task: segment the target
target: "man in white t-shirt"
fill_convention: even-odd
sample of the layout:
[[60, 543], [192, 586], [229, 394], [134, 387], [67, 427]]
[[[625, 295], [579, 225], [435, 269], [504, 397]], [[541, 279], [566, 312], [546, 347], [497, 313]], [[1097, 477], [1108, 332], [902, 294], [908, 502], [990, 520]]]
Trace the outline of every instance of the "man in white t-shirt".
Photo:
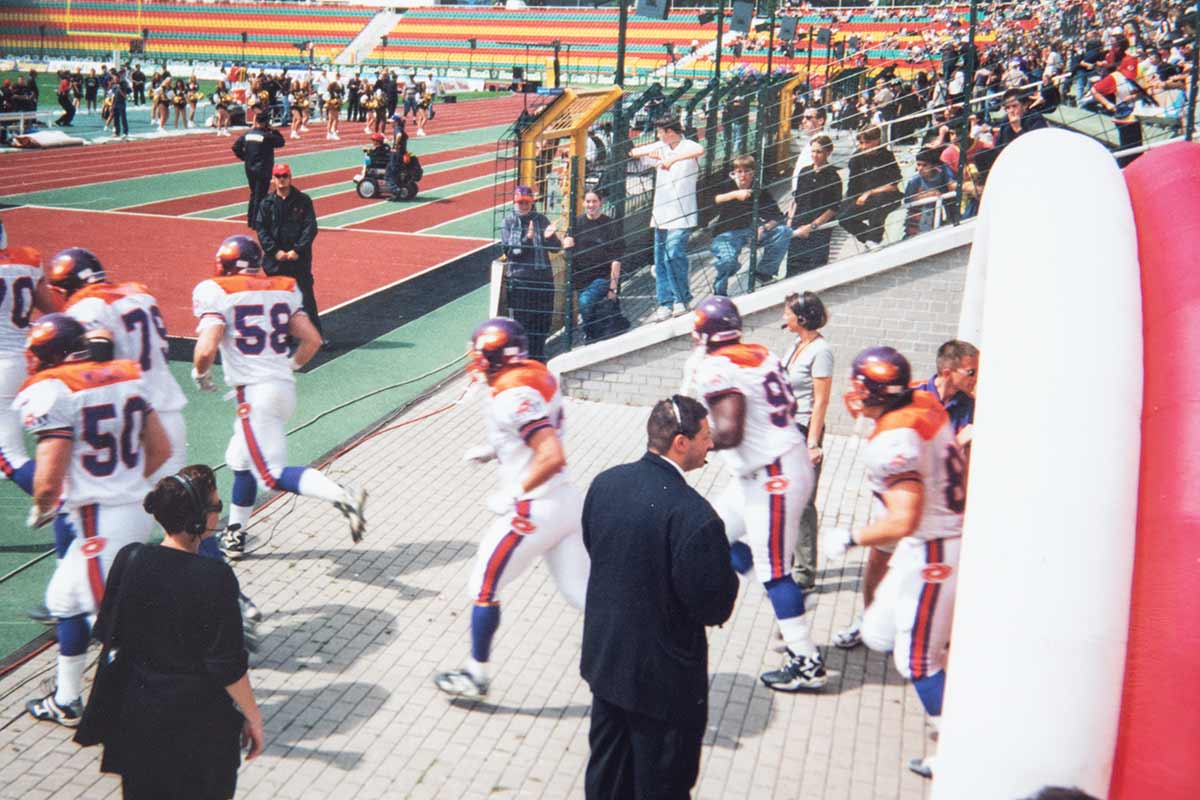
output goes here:
[[657, 310], [655, 320], [662, 321], [687, 312], [692, 299], [690, 288], [687, 243], [691, 233], [698, 223], [696, 194], [700, 158], [704, 152], [703, 146], [684, 137], [680, 123], [674, 119], [659, 119], [656, 125], [657, 141], [633, 149], [629, 155], [657, 163], [656, 180], [651, 226], [654, 233], [654, 252]]

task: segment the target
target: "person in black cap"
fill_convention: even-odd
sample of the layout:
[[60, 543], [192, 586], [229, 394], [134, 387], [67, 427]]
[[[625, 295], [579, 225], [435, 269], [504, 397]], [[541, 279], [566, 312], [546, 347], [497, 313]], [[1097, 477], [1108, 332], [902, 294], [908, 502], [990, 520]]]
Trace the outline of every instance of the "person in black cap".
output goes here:
[[244, 162], [250, 193], [247, 214], [247, 226], [255, 230], [259, 205], [270, 190], [270, 182], [274, 165], [274, 150], [285, 146], [285, 140], [279, 132], [271, 128], [268, 114], [263, 113], [256, 115], [253, 127], [237, 139], [232, 146], [233, 153]]
[[555, 226], [545, 215], [534, 210], [536, 197], [532, 188], [526, 185], [518, 185], [514, 193], [513, 208], [507, 212], [502, 222], [501, 241], [503, 255], [507, 262], [505, 272], [509, 314], [524, 327], [527, 334], [529, 358], [545, 362], [545, 341], [549, 333], [554, 310], [555, 289], [549, 253], [561, 249], [561, 242], [556, 233]]

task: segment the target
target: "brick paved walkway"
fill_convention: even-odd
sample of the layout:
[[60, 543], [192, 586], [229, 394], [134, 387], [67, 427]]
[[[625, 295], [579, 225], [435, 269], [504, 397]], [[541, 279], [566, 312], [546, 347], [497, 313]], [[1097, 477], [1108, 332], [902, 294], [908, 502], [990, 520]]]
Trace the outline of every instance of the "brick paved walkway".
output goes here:
[[[482, 424], [473, 402], [369, 441], [332, 465], [333, 476], [365, 485], [370, 491], [368, 539], [352, 547], [339, 513], [317, 501], [282, 499], [256, 519], [249, 546], [261, 549], [235, 566], [243, 587], [265, 611], [263, 648], [252, 657], [252, 679], [265, 716], [268, 747], [263, 757], [241, 770], [238, 796], [248, 798], [582, 798], [590, 693], [578, 674], [581, 616], [558, 597], [547, 571], [540, 565], [515, 583], [507, 597], [494, 651], [493, 689], [487, 703], [451, 702], [432, 685], [434, 671], [455, 666], [468, 654], [468, 603], [464, 589], [480, 532], [490, 517], [482, 502], [494, 485], [493, 468], [462, 463], [461, 452], [483, 441]], [[928, 796], [929, 784], [906, 770], [903, 762], [932, 748], [918, 699], [883, 655], [825, 649], [831, 681], [821, 694], [775, 694], [758, 683], [759, 673], [780, 663], [772, 649], [773, 615], [760, 587], [744, 583], [734, 617], [710, 635], [712, 690], [698, 798], [783, 798], [809, 800], [916, 799]], [[118, 798], [118, 781], [98, 773], [98, 750], [75, 747], [67, 730], [21, 716], [21, 708], [53, 674], [53, 655], [46, 652], [0, 683], [0, 792], [0, 798]], [[641, 456], [646, 409], [568, 400], [566, 442], [571, 474], [581, 488], [602, 468]], [[825, 525], [863, 522], [870, 493], [863, 486], [859, 439], [827, 436], [827, 465], [818, 491]], [[822, 644], [856, 612], [860, 553], [821, 575], [814, 638]], [[693, 482], [706, 494], [725, 484], [719, 465], [694, 473]], [[460, 396], [461, 380], [409, 413], [412, 417]]]

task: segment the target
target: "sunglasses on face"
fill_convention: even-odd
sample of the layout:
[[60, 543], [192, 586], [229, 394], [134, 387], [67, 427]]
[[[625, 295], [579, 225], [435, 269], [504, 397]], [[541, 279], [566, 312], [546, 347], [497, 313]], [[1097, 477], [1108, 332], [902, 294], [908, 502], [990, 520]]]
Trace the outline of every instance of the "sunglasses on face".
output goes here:
[[974, 368], [958, 368], [956, 371], [969, 377], [977, 376], [978, 369]]

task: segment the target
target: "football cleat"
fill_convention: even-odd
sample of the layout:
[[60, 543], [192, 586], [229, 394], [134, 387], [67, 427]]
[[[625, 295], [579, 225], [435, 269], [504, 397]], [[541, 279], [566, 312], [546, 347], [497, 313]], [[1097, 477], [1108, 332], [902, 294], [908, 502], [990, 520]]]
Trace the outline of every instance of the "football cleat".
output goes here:
[[366, 490], [343, 487], [343, 499], [335, 504], [335, 508], [343, 514], [349, 522], [352, 541], [356, 544], [362, 540], [365, 529], [365, 520], [364, 511], [367, 494]]
[[260, 269], [262, 258], [262, 251], [260, 246], [252, 237], [245, 235], [234, 235], [226, 238], [221, 244], [216, 255], [216, 275], [229, 275], [245, 273], [257, 273]]
[[476, 328], [471, 337], [469, 347], [471, 362], [468, 368], [487, 373], [493, 373], [513, 362], [526, 359], [528, 355], [528, 338], [522, 325], [513, 319], [506, 317], [496, 317], [486, 321]]
[[52, 615], [47, 606], [43, 604], [39, 604], [27, 610], [27, 616], [32, 620], [42, 625], [49, 626], [55, 626], [59, 620]]
[[470, 698], [481, 698], [486, 696], [490, 687], [490, 682], [486, 680], [478, 681], [467, 670], [455, 670], [438, 673], [435, 677], [435, 683], [439, 689], [445, 693], [456, 696]]
[[836, 632], [833, 638], [833, 644], [840, 649], [852, 649], [857, 647], [862, 644], [861, 625], [861, 619], [858, 619], [851, 625]]
[[742, 320], [739, 312], [734, 302], [727, 297], [716, 295], [702, 301], [694, 308], [693, 331], [693, 338], [699, 345], [704, 345], [736, 341], [741, 338]]
[[243, 557], [245, 552], [246, 534], [239, 524], [228, 525], [220, 535], [218, 544], [219, 548], [228, 560], [237, 560]]
[[861, 414], [864, 407], [902, 405], [911, 395], [911, 368], [906, 358], [893, 348], [884, 346], [868, 348], [859, 353], [851, 363], [851, 389], [843, 396], [848, 411], [856, 418]]
[[53, 691], [45, 697], [27, 702], [26, 707], [27, 712], [36, 719], [54, 722], [63, 726], [73, 728], [78, 726], [83, 712], [82, 699], [77, 699], [64, 707], [56, 703]]
[[49, 261], [45, 274], [49, 285], [64, 296], [68, 298], [84, 286], [107, 281], [106, 273], [97, 256], [89, 250], [77, 246], [60, 251]]
[[90, 357], [90, 348], [83, 325], [68, 314], [52, 313], [41, 316], [30, 328], [26, 344], [26, 360], [30, 374], [70, 361], [83, 361]]
[[798, 656], [788, 651], [789, 660], [779, 669], [767, 672], [761, 676], [761, 680], [767, 687], [777, 691], [794, 692], [806, 689], [819, 689], [826, 685], [827, 677], [822, 658], [819, 653], [811, 657]]
[[930, 755], [924, 758], [913, 758], [907, 763], [908, 769], [924, 778], [931, 779], [933, 778], [935, 763], [935, 756]]

